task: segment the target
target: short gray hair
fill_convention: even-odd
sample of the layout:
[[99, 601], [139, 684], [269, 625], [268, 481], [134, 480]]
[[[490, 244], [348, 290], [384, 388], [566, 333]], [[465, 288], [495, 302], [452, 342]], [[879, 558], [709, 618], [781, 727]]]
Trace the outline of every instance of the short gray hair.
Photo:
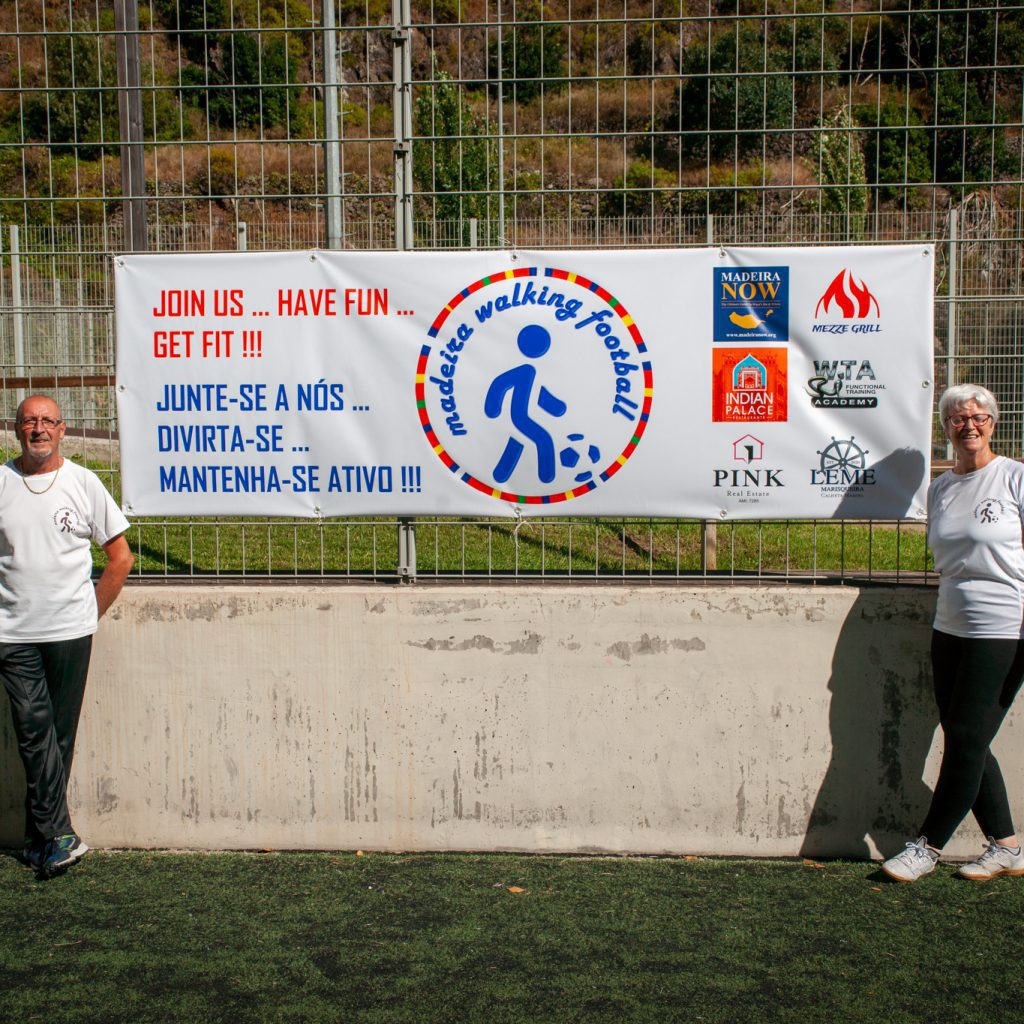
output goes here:
[[947, 419], [956, 409], [965, 405], [970, 401], [974, 401], [992, 416], [993, 423], [998, 422], [999, 415], [998, 404], [993, 394], [983, 386], [972, 384], [959, 384], [946, 389], [941, 396], [939, 402], [939, 413], [940, 419], [944, 424]]

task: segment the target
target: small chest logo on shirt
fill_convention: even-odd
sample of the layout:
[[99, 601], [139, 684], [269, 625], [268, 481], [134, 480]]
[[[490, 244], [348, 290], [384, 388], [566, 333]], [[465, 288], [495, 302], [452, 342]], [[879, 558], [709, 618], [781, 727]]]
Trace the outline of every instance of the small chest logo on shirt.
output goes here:
[[53, 520], [54, 524], [62, 534], [72, 534], [76, 532], [80, 524], [80, 519], [78, 513], [73, 509], [69, 507], [61, 507], [54, 513]]
[[992, 498], [987, 498], [980, 502], [974, 509], [974, 517], [983, 524], [993, 524], [997, 523], [1007, 514], [1006, 507], [1006, 503], [1000, 499]]

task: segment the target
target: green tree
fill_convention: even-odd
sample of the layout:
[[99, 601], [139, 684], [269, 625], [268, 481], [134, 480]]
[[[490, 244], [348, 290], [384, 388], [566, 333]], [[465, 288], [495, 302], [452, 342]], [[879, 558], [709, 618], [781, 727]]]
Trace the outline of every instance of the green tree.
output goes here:
[[653, 166], [649, 161], [641, 159], [631, 163], [625, 174], [614, 178], [612, 190], [601, 194], [600, 213], [604, 216], [643, 216], [665, 211], [671, 207], [677, 186], [675, 175], [665, 169]]
[[[516, 7], [516, 23], [503, 28], [501, 42], [502, 48], [501, 71], [504, 99], [526, 104], [540, 95], [543, 88], [550, 92], [564, 89], [569, 83], [565, 77], [567, 49], [564, 26], [542, 22], [543, 9], [539, 3], [524, 3]], [[489, 43], [488, 75], [493, 80], [498, 78], [498, 40], [496, 36]]]
[[929, 183], [932, 179], [930, 133], [922, 127], [920, 117], [900, 94], [888, 93], [881, 104], [861, 104], [854, 107], [854, 118], [861, 128], [864, 142], [866, 181], [876, 187], [876, 196], [880, 202], [899, 202], [914, 206], [923, 199], [920, 192], [907, 187], [908, 183]]
[[822, 189], [822, 208], [826, 211], [862, 217], [867, 209], [868, 194], [863, 140], [855, 129], [848, 107], [844, 103], [830, 115], [824, 117], [816, 134], [816, 170]]
[[294, 84], [300, 60], [300, 46], [292, 34], [281, 30], [260, 33], [223, 33], [210, 37], [217, 41], [207, 64], [202, 67], [190, 64], [182, 71], [183, 101], [206, 111], [211, 124], [224, 128], [264, 129], [284, 128], [290, 121], [290, 113], [301, 101], [301, 88]]
[[24, 109], [26, 141], [45, 144], [62, 151], [74, 150], [82, 159], [93, 159], [101, 155], [105, 144], [117, 143], [118, 135], [117, 79], [113, 52], [98, 52], [96, 36], [69, 32], [49, 35], [46, 48], [46, 89], [27, 92]]
[[465, 100], [459, 86], [448, 73], [439, 70], [433, 60], [433, 85], [419, 85], [414, 107], [414, 132], [413, 161], [414, 177], [420, 190], [430, 195], [436, 218], [462, 221], [469, 218], [487, 219], [497, 209], [491, 194], [496, 184], [496, 166], [491, 143], [486, 136], [486, 125]]
[[1024, 64], [1024, 24], [1020, 18], [993, 8], [939, 0], [938, 10], [910, 14], [904, 42], [913, 66], [923, 69], [916, 77], [924, 79], [926, 109], [922, 103], [922, 113], [935, 118], [934, 180], [952, 185], [987, 183], [1013, 173], [1016, 162], [1007, 145], [1004, 124], [1017, 121], [1005, 108], [1007, 100], [1019, 112], [1021, 89], [1020, 65]]
[[710, 47], [704, 42], [688, 48], [668, 116], [662, 121], [661, 130], [672, 133], [668, 149], [677, 145], [684, 158], [695, 160], [716, 160], [760, 151], [765, 132], [790, 127], [794, 118], [793, 91], [789, 52], [769, 45], [752, 22], [737, 22], [732, 30], [720, 31], [711, 41]]
[[213, 44], [229, 23], [226, 0], [153, 0], [153, 11], [163, 25], [176, 34], [184, 55], [192, 62], [203, 64]]

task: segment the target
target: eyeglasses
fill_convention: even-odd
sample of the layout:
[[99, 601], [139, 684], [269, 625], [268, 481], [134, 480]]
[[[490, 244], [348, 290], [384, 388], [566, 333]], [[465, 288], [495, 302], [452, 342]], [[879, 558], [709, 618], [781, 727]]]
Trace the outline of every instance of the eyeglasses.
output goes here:
[[64, 421], [60, 419], [55, 419], [48, 417], [24, 417], [16, 424], [21, 427], [33, 427], [40, 426], [48, 430], [53, 429]]
[[946, 422], [955, 429], [960, 429], [970, 421], [973, 425], [980, 428], [987, 424], [993, 417], [989, 414], [975, 414], [970, 416], [958, 415], [954, 415], [947, 418]]

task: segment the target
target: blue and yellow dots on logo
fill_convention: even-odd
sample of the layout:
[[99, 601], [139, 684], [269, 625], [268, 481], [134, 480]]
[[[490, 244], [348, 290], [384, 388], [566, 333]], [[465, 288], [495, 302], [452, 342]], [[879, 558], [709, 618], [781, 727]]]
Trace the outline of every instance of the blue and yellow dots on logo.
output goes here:
[[[446, 342], [423, 345], [416, 365], [415, 392], [418, 415], [426, 439], [441, 462], [471, 488], [502, 501], [528, 505], [557, 504], [589, 493], [616, 474], [634, 453], [646, 429], [653, 399], [653, 370], [645, 342], [633, 318], [613, 294], [582, 275], [555, 268], [522, 267], [483, 277], [456, 294], [440, 311], [427, 333], [434, 342], [445, 328]], [[498, 374], [489, 383], [482, 407], [489, 434], [506, 441], [494, 467], [466, 466], [458, 456], [459, 439], [469, 431], [454, 388], [459, 359], [476, 328], [513, 307], [521, 313], [544, 309], [558, 324], [591, 333], [607, 356], [612, 386], [608, 409], [618, 440], [611, 445], [575, 424], [560, 441], [535, 417], [534, 408], [544, 415], [547, 423], [559, 423], [569, 410], [556, 382], [542, 373], [552, 337], [544, 324], [529, 322], [515, 333], [517, 364]], [[530, 494], [505, 488], [526, 453], [536, 457], [538, 492]], [[481, 302], [473, 311], [477, 323], [454, 323], [453, 313], [472, 295]], [[556, 476], [571, 474], [572, 488], [557, 488]], [[602, 300], [604, 308], [583, 309], [589, 298]], [[603, 451], [610, 449], [619, 453], [604, 465]], [[495, 297], [485, 290], [496, 285], [507, 286]]]

